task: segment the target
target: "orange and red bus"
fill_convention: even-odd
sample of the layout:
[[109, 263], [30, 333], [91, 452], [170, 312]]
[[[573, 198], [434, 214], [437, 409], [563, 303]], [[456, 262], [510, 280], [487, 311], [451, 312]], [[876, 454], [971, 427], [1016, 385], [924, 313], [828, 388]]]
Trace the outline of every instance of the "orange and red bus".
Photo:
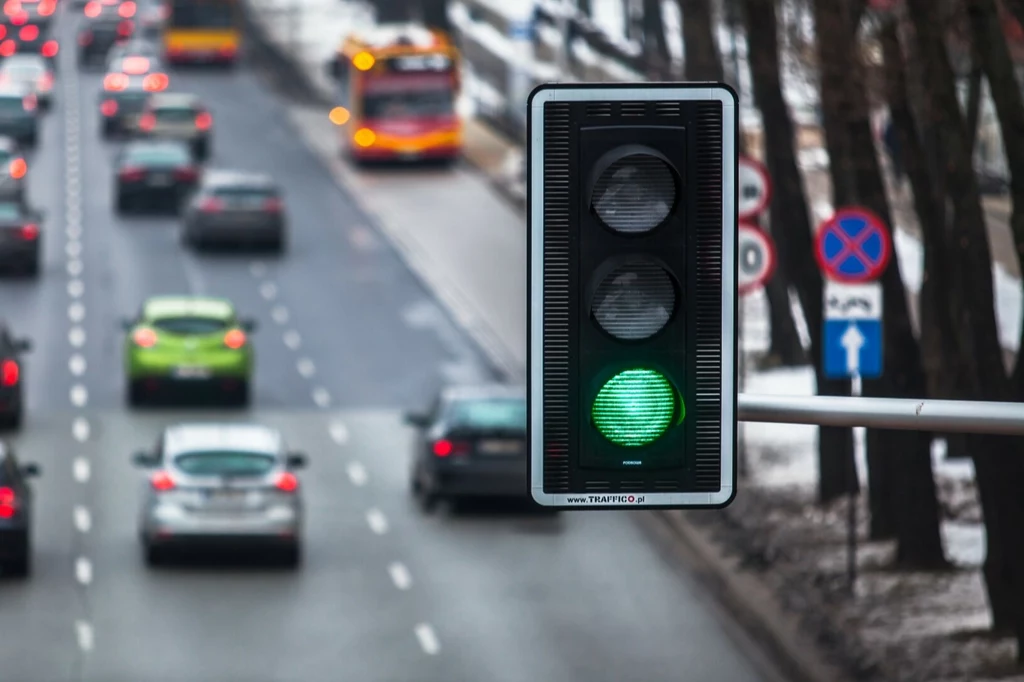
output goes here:
[[229, 66], [234, 64], [240, 55], [242, 28], [239, 0], [166, 0], [166, 17], [163, 33], [163, 43], [165, 58], [169, 63], [205, 63]]
[[397, 161], [455, 160], [461, 155], [463, 130], [456, 108], [461, 82], [459, 53], [445, 33], [414, 24], [382, 25], [348, 36], [339, 47], [330, 69], [338, 84], [339, 105], [331, 111], [331, 121], [340, 126], [343, 149], [356, 161], [392, 160]]

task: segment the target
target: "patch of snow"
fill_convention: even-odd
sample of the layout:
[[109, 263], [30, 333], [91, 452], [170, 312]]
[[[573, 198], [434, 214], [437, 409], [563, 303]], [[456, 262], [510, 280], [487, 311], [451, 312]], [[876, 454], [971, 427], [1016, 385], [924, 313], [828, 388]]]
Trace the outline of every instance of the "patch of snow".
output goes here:
[[943, 522], [942, 527], [943, 543], [946, 550], [947, 557], [958, 566], [967, 567], [980, 567], [984, 561], [986, 546], [984, 528], [981, 524], [973, 523]]

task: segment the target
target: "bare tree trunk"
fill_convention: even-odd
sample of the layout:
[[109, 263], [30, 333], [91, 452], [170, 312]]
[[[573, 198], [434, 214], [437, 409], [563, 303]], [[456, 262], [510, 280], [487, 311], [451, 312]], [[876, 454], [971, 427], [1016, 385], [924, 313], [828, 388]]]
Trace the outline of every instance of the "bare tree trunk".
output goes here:
[[686, 78], [690, 80], [725, 81], [724, 69], [716, 41], [710, 0], [678, 0], [682, 23], [684, 50], [684, 66]]
[[[776, 186], [771, 213], [777, 229], [780, 268], [790, 275], [805, 313], [811, 340], [811, 353], [816, 359], [821, 357], [822, 313], [822, 280], [812, 253], [812, 234], [807, 201], [795, 151], [796, 135], [788, 104], [782, 94], [775, 0], [744, 0], [749, 51], [756, 102], [762, 114], [765, 129], [773, 132], [765, 137], [767, 166]], [[855, 472], [851, 429], [823, 427], [819, 431], [819, 499], [823, 502], [831, 501], [859, 487]], [[825, 379], [820, 363], [815, 364], [819, 395], [849, 395], [849, 383]]]
[[443, 31], [450, 34], [452, 27], [448, 16], [447, 9], [448, 4], [446, 0], [419, 0], [419, 6], [422, 21], [426, 26]]
[[1013, 16], [1020, 25], [1024, 28], [1024, 0], [1003, 0], [1003, 6], [1010, 11]]
[[655, 71], [665, 71], [671, 62], [666, 37], [662, 12], [661, 0], [643, 0], [643, 48], [647, 61], [653, 62]]
[[579, 11], [582, 15], [589, 18], [592, 12], [591, 0], [576, 0], [576, 4]]

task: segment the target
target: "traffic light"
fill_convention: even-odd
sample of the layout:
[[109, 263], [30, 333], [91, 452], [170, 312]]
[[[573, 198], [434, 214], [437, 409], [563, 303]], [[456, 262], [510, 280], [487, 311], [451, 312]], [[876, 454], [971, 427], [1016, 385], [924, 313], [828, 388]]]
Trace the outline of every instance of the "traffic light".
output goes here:
[[716, 83], [568, 84], [541, 85], [528, 99], [529, 307], [528, 387], [531, 497], [541, 506], [571, 509], [724, 507], [735, 495], [736, 389], [737, 96], [730, 87]]

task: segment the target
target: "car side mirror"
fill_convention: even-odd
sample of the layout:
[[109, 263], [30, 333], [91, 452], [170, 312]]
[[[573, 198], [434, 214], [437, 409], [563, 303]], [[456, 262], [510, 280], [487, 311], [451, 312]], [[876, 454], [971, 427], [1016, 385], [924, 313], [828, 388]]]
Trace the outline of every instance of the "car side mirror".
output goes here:
[[27, 339], [21, 339], [14, 342], [14, 347], [17, 352], [22, 353], [30, 352], [33, 346], [31, 340]]
[[27, 463], [21, 466], [21, 472], [23, 476], [28, 478], [33, 477], [38, 477], [41, 473], [41, 469], [39, 465], [35, 463]]
[[298, 452], [292, 452], [287, 455], [286, 462], [288, 469], [294, 469], [305, 468], [308, 464], [308, 460], [305, 454]]
[[404, 422], [409, 425], [419, 428], [424, 428], [428, 427], [430, 423], [429, 415], [421, 413], [409, 412], [404, 415]]
[[154, 454], [147, 451], [138, 451], [132, 457], [133, 465], [143, 468], [151, 468], [157, 465], [157, 459]]
[[245, 319], [240, 321], [240, 326], [244, 331], [248, 333], [252, 333], [256, 331], [258, 327], [258, 322], [254, 319]]

